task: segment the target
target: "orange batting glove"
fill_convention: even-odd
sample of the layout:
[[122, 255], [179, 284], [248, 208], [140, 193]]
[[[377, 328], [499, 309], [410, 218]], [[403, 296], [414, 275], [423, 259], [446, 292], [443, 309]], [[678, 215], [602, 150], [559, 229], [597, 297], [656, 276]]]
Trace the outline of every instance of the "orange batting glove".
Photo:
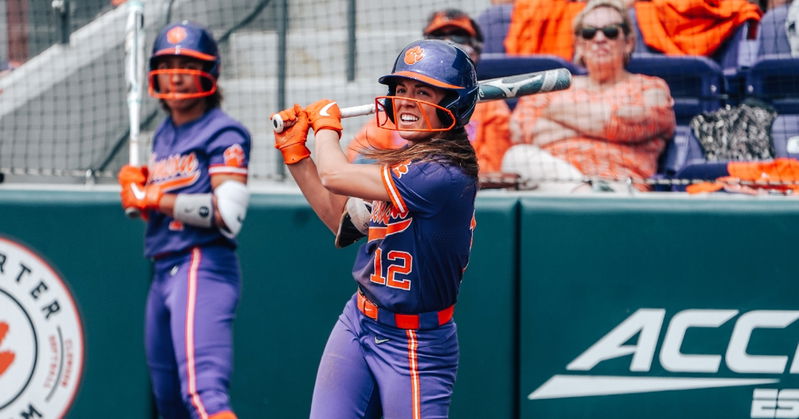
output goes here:
[[148, 173], [147, 166], [138, 167], [129, 165], [125, 165], [121, 169], [118, 175], [118, 181], [121, 187], [121, 191], [120, 195], [123, 208], [131, 208], [140, 210], [139, 201], [144, 198], [144, 191]]
[[336, 131], [340, 136], [342, 131], [341, 116], [341, 112], [336, 102], [327, 99], [323, 99], [306, 107], [305, 111], [307, 112], [309, 120], [316, 134], [319, 130], [326, 129]]
[[282, 132], [275, 132], [275, 148], [280, 150], [287, 165], [295, 164], [309, 157], [310, 153], [309, 149], [305, 146], [309, 125], [308, 116], [300, 105], [296, 104], [292, 107], [281, 111], [277, 114], [283, 119], [284, 128]]
[[141, 211], [151, 209], [157, 209], [163, 194], [161, 186], [156, 184], [145, 185], [148, 175], [148, 170], [146, 166], [138, 167], [127, 165], [120, 170], [118, 177], [119, 183], [122, 189], [120, 194], [123, 208], [134, 208]]

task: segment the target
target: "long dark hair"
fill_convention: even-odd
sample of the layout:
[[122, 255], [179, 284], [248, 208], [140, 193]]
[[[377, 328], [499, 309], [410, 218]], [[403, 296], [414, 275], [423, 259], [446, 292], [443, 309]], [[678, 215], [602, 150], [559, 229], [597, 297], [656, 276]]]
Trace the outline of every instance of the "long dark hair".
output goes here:
[[458, 167], [466, 174], [476, 179], [478, 174], [479, 168], [475, 151], [469, 140], [464, 127], [460, 126], [439, 134], [428, 140], [417, 142], [401, 149], [380, 149], [369, 147], [357, 151], [368, 159], [374, 159], [383, 164], [393, 165], [406, 161], [440, 161]]

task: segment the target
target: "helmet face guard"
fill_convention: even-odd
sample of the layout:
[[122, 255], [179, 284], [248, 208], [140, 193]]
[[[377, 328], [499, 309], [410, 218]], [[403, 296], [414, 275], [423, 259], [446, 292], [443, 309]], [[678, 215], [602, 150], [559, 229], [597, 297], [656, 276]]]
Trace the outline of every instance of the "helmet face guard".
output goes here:
[[[213, 95], [217, 90], [216, 82], [219, 76], [220, 64], [217, 44], [210, 32], [198, 24], [187, 21], [170, 24], [161, 31], [155, 40], [149, 62], [149, 85], [148, 92], [153, 98], [178, 100], [204, 97]], [[159, 86], [159, 75], [173, 75], [192, 76], [195, 84], [195, 92], [181, 93], [175, 93], [173, 89], [167, 89], [163, 86]], [[177, 56], [189, 58], [202, 63], [203, 70], [183, 69], [158, 69], [160, 60], [172, 56]]]
[[[376, 117], [378, 127], [389, 130], [399, 131], [422, 132], [437, 132], [448, 131], [454, 128], [456, 119], [452, 112], [446, 108], [434, 103], [418, 99], [399, 96], [380, 96], [375, 99], [375, 105], [377, 110]], [[394, 115], [399, 115], [397, 108], [397, 101], [413, 102], [418, 109], [426, 126], [421, 128], [398, 128]], [[427, 116], [426, 108], [432, 108], [436, 110], [440, 123], [445, 124], [447, 120], [451, 123], [445, 127], [434, 128], [432, 123]], [[442, 113], [449, 118], [442, 118]]]
[[[156, 69], [149, 72], [149, 83], [148, 92], [150, 96], [157, 99], [174, 100], [179, 100], [199, 98], [210, 96], [214, 94], [217, 90], [216, 79], [210, 74], [202, 70], [182, 69]], [[170, 89], [165, 89], [158, 80], [159, 76], [168, 75], [171, 83], [171, 77], [176, 75], [192, 77], [194, 85], [194, 92], [186, 93], [180, 93], [176, 92], [173, 84]]]

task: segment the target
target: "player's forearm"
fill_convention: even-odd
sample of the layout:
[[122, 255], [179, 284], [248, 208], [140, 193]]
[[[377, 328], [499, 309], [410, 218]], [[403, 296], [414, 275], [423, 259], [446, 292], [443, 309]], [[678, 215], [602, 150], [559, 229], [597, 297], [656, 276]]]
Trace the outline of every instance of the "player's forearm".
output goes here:
[[338, 227], [338, 223], [344, 208], [346, 197], [335, 195], [323, 186], [317, 172], [317, 168], [313, 160], [309, 158], [301, 161], [295, 164], [288, 165], [289, 171], [305, 197], [314, 211], [323, 223], [335, 234]]

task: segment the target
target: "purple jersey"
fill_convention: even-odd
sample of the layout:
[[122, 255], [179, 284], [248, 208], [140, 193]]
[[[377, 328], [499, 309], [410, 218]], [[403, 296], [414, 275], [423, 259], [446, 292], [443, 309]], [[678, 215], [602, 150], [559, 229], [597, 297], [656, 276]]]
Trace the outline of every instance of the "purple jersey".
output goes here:
[[463, 274], [468, 262], [474, 225], [474, 204], [477, 188], [476, 180], [454, 166], [435, 161], [401, 163], [392, 167], [384, 166], [382, 170], [383, 183], [391, 198], [390, 202], [374, 201], [367, 242], [359, 249], [353, 269], [353, 276], [367, 297], [381, 307], [396, 313], [420, 313], [441, 310], [455, 304]]
[[[151, 155], [148, 165], [149, 172], [148, 183], [161, 184], [165, 193], [212, 193], [211, 174], [235, 174], [246, 175], [250, 150], [250, 135], [245, 127], [231, 118], [218, 107], [210, 110], [198, 119], [179, 126], [173, 124], [171, 118], [167, 118], [159, 127], [155, 133]], [[235, 241], [226, 237], [216, 228], [204, 228], [188, 225], [157, 211], [150, 211], [145, 241], [145, 255], [149, 257], [179, 251], [203, 244], [223, 240], [235, 247]]]

